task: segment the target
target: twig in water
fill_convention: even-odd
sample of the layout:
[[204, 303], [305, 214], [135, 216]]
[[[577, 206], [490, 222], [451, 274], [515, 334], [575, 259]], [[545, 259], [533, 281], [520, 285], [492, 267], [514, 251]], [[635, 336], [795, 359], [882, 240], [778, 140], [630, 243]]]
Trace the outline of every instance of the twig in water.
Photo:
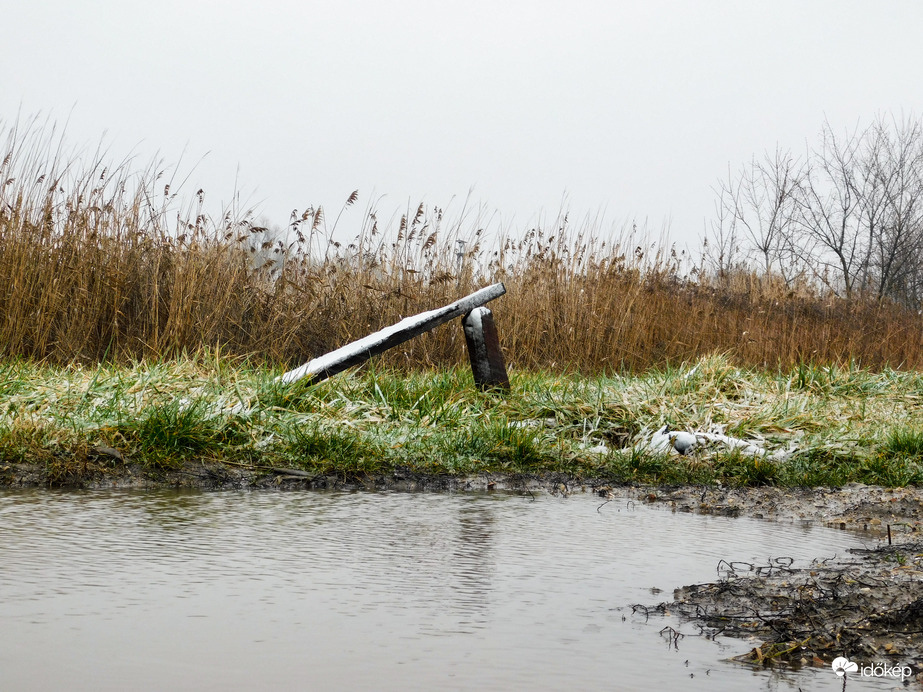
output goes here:
[[680, 638], [684, 638], [685, 635], [676, 630], [671, 626], [667, 626], [660, 631], [661, 637], [666, 631], [668, 640], [677, 651], [678, 649], [678, 642]]

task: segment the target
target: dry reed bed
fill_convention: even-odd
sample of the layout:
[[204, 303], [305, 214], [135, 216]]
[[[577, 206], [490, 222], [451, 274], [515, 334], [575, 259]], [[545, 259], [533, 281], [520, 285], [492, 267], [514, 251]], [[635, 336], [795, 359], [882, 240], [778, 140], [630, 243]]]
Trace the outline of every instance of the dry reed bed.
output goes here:
[[[250, 356], [270, 363], [297, 364], [410, 314], [441, 305], [492, 281], [505, 281], [509, 294], [493, 304], [504, 348], [511, 365], [526, 369], [552, 369], [595, 373], [645, 369], [725, 351], [738, 363], [763, 368], [787, 367], [800, 362], [857, 362], [866, 367], [919, 367], [923, 362], [923, 318], [895, 305], [867, 301], [843, 302], [805, 288], [790, 291], [771, 276], [752, 274], [711, 277], [694, 260], [628, 234], [607, 243], [594, 221], [573, 224], [565, 215], [514, 237], [465, 214], [451, 223], [440, 208], [422, 206], [380, 227], [375, 208], [366, 209], [351, 244], [335, 240], [343, 234], [318, 206], [294, 215], [281, 234], [256, 226], [249, 214], [232, 209], [215, 218], [205, 215], [201, 189], [184, 204], [166, 168], [156, 164], [135, 171], [130, 160], [108, 167], [99, 153], [88, 158], [65, 154], [60, 140], [33, 123], [0, 131], [0, 354], [60, 363], [171, 357], [218, 345], [228, 354]], [[466, 360], [459, 328], [444, 327], [383, 357], [385, 364], [398, 367], [447, 367]]]

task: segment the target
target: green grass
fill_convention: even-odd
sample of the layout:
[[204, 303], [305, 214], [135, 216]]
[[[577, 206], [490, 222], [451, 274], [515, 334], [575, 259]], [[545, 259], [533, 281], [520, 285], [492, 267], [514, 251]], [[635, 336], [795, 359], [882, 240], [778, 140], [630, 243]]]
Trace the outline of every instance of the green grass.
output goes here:
[[918, 460], [923, 460], [923, 429], [917, 428], [899, 428], [891, 430], [883, 446], [883, 452], [889, 456], [898, 457], [909, 457]]
[[[919, 423], [923, 373], [804, 366], [772, 373], [737, 368], [727, 356], [714, 355], [675, 368], [647, 371], [637, 376], [587, 376], [511, 371], [512, 391], [507, 394], [478, 392], [467, 368], [405, 373], [368, 367], [313, 385], [280, 386], [275, 380], [279, 372], [206, 351], [191, 358], [94, 367], [41, 365], [18, 359], [0, 363], [0, 478], [13, 478], [12, 469], [23, 464], [45, 465], [49, 481], [67, 482], [94, 474], [119, 474], [129, 464], [154, 474], [202, 460], [258, 468], [293, 468], [318, 474], [359, 477], [408, 469], [416, 473], [465, 475], [486, 472], [518, 474], [560, 473], [618, 483], [837, 486], [852, 482], [897, 486], [923, 484], [923, 428]], [[781, 461], [717, 448], [702, 449], [686, 457], [652, 453], [642, 443], [665, 422], [674, 429], [713, 430], [756, 441], [770, 451], [793, 450]]]
[[121, 438], [134, 447], [139, 455], [151, 464], [165, 468], [178, 468], [186, 460], [193, 457], [208, 457], [223, 458], [246, 439], [245, 431], [235, 419], [209, 415], [207, 409], [209, 404], [204, 398], [187, 403], [177, 400], [150, 405], [141, 410], [138, 417], [125, 417], [118, 429]]
[[279, 452], [284, 460], [294, 467], [322, 474], [356, 475], [374, 473], [384, 470], [379, 463], [384, 457], [384, 449], [377, 441], [364, 432], [347, 427], [324, 424], [316, 420], [287, 425]]

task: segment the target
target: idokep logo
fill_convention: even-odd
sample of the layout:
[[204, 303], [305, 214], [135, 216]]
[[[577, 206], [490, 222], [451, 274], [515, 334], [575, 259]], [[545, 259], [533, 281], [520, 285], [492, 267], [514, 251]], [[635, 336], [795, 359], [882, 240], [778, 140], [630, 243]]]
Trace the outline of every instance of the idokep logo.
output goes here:
[[854, 673], [858, 671], [858, 664], [854, 662], [849, 661], [849, 659], [845, 657], [836, 657], [832, 663], [832, 668], [834, 672], [838, 677], [842, 677], [848, 673]]
[[884, 677], [899, 678], [903, 681], [911, 677], [913, 673], [912, 669], [908, 666], [891, 666], [879, 663], [861, 666], [845, 657], [838, 657], [832, 661], [832, 668], [834, 672], [838, 677], [843, 677], [852, 673], [858, 673], [863, 677]]

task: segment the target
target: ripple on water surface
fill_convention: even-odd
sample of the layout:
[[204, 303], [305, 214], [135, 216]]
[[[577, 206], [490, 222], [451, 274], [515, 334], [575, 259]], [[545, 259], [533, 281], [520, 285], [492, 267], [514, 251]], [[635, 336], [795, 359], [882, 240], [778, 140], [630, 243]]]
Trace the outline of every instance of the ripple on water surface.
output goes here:
[[[695, 627], [669, 618], [644, 619], [632, 614], [629, 604], [668, 601], [677, 586], [714, 580], [719, 559], [765, 563], [771, 557], [790, 556], [803, 563], [861, 543], [848, 534], [811, 526], [681, 514], [620, 499], [604, 504], [589, 493], [560, 497], [503, 494], [58, 492], [32, 491], [0, 493], [0, 664], [7, 689], [499, 689], [793, 689], [833, 690], [835, 678], [826, 668], [783, 677], [722, 662], [752, 646], [749, 642], [697, 638]], [[688, 634], [675, 649], [657, 632], [668, 624]]]

